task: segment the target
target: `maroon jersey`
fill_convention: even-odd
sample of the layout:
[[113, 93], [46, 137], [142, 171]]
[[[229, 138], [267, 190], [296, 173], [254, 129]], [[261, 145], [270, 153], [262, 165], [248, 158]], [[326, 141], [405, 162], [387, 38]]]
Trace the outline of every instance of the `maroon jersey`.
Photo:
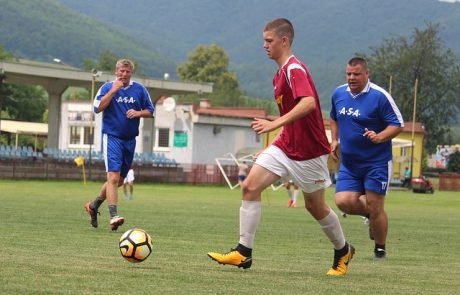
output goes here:
[[315, 99], [316, 109], [306, 116], [292, 122], [283, 126], [283, 130], [279, 137], [273, 144], [281, 149], [290, 159], [300, 161], [312, 159], [330, 153], [330, 146], [325, 131], [318, 95], [312, 78], [306, 66], [294, 56], [291, 56], [285, 64], [278, 71], [273, 78], [274, 94], [281, 116], [291, 111], [298, 102], [300, 98], [309, 96]]

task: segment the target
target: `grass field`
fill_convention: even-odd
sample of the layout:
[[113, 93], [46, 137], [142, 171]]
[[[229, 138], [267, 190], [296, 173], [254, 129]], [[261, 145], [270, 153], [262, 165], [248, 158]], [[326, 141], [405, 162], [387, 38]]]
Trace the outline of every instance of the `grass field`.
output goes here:
[[[134, 200], [127, 201], [120, 197], [119, 213], [126, 218], [125, 224], [115, 233], [108, 228], [108, 213], [106, 203], [101, 207], [100, 228], [91, 228], [83, 208], [85, 202], [95, 197], [101, 183], [89, 183], [85, 186], [80, 182], [24, 181], [0, 180], [0, 230], [2, 238], [0, 261], [0, 294], [460, 294], [460, 255], [456, 250], [460, 244], [460, 194], [456, 192], [437, 192], [433, 195], [414, 194], [406, 191], [391, 191], [386, 206], [390, 219], [390, 229], [387, 246], [389, 258], [385, 261], [373, 261], [373, 243], [368, 238], [367, 228], [359, 217], [340, 218], [348, 240], [357, 248], [346, 277], [332, 278], [325, 275], [332, 263], [333, 250], [318, 225], [302, 208], [286, 209], [287, 195], [284, 190], [264, 193], [262, 220], [258, 231], [253, 254], [254, 261], [251, 269], [245, 270], [230, 266], [219, 265], [207, 257], [207, 251], [226, 251], [235, 246], [238, 240], [239, 191], [224, 187], [139, 184], [135, 186]], [[141, 227], [152, 235], [154, 242], [154, 252], [145, 262], [138, 264], [127, 263], [119, 254], [118, 241], [123, 231], [133, 227]], [[328, 203], [333, 204], [333, 189], [328, 191]]]

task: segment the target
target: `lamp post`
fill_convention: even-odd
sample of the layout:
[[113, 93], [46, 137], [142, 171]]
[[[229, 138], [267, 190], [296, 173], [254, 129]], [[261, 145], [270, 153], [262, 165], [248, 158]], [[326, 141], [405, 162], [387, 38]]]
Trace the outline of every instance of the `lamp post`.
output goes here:
[[[416, 112], [417, 94], [418, 82], [418, 78], [415, 79], [414, 96], [413, 114], [412, 123], [411, 142], [411, 154], [410, 173], [410, 179], [412, 180], [413, 175], [413, 171], [414, 153], [414, 144], [415, 146], [414, 138], [415, 128]], [[409, 185], [411, 186], [411, 180]]]
[[92, 180], [92, 146], [94, 138], [93, 121], [93, 115], [92, 102], [94, 98], [95, 94], [95, 82], [96, 78], [100, 76], [103, 73], [95, 69], [91, 69], [92, 76], [91, 83], [90, 112], [89, 136], [89, 155], [88, 176], [89, 180]]

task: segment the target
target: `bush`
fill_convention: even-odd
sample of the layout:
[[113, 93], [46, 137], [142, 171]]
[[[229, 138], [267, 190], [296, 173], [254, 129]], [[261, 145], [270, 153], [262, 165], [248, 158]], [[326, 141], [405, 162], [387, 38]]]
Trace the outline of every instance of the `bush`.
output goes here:
[[447, 171], [452, 172], [460, 173], [460, 153], [459, 151], [455, 151], [457, 152], [452, 153], [449, 157], [447, 165]]

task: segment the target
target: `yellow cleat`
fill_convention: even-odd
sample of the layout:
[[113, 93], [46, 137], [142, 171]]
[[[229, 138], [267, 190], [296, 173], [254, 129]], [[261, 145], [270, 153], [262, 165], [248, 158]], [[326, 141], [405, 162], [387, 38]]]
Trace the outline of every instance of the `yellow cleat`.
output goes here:
[[223, 254], [214, 252], [210, 252], [207, 254], [210, 258], [214, 260], [220, 264], [227, 264], [236, 266], [240, 268], [246, 269], [251, 267], [252, 262], [252, 258], [250, 257], [246, 257], [240, 254], [237, 250], [233, 249], [229, 252]]
[[327, 275], [334, 276], [341, 276], [346, 274], [348, 270], [348, 265], [350, 261], [353, 257], [355, 250], [353, 246], [352, 245], [347, 243], [348, 249], [347, 253], [344, 255], [339, 257], [339, 256], [334, 255], [334, 262], [332, 267], [327, 273]]

